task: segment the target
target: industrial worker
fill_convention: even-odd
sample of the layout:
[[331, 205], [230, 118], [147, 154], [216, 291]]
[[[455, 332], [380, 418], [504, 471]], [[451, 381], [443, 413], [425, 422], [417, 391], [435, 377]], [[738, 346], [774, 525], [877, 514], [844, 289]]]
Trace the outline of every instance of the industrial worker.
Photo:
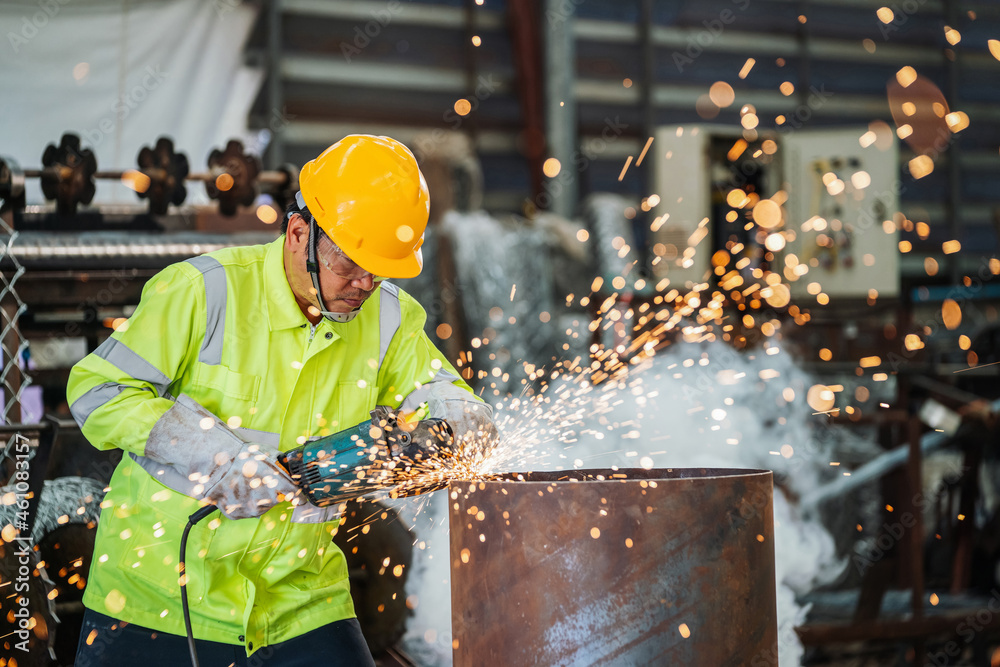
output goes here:
[[319, 508], [308, 503], [277, 459], [279, 452], [366, 421], [377, 404], [447, 419], [456, 436], [494, 432], [491, 408], [479, 400], [423, 332], [426, 314], [414, 299], [385, 279], [415, 277], [422, 268], [421, 246], [429, 212], [428, 189], [411, 151], [394, 139], [352, 134], [332, 146], [301, 170], [300, 190], [283, 223], [283, 235], [268, 245], [222, 249], [168, 267], [148, 281], [134, 314], [71, 372], [67, 394], [74, 418], [95, 448], [124, 450], [103, 503], [93, 561], [83, 601], [86, 609], [76, 666], [134, 664], [175, 666], [190, 663], [179, 588], [179, 539], [190, 515], [208, 502], [219, 509], [191, 529], [186, 548], [186, 585], [198, 655], [202, 665], [374, 665], [354, 613], [344, 555], [330, 539], [338, 524], [337, 507]]

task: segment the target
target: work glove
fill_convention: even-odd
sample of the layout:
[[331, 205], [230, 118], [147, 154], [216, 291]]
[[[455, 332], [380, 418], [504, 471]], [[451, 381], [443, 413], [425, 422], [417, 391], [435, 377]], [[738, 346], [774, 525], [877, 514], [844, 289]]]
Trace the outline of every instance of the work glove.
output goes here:
[[500, 436], [493, 420], [493, 412], [492, 407], [477, 399], [467, 390], [450, 383], [434, 383], [429, 386], [426, 403], [430, 417], [445, 419], [451, 427], [457, 442], [466, 444], [493, 445]]
[[263, 444], [245, 443], [232, 462], [219, 467], [224, 472], [216, 483], [204, 491], [204, 498], [210, 501], [232, 520], [260, 516], [277, 503], [286, 500], [297, 506], [303, 501], [300, 491], [286, 471], [277, 461], [278, 450]]
[[295, 506], [307, 502], [291, 477], [277, 461], [278, 450], [263, 444], [246, 442], [202, 406], [188, 396], [182, 394], [175, 403], [154, 425], [147, 440], [144, 456], [132, 456], [158, 481], [178, 492], [214, 504], [230, 519], [240, 519], [260, 516], [280, 501], [289, 501]]

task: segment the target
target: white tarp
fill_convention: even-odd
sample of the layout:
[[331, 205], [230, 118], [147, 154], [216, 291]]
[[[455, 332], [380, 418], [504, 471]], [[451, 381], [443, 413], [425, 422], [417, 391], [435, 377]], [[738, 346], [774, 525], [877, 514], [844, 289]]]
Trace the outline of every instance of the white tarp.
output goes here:
[[[243, 48], [258, 11], [235, 0], [7, 0], [0, 4], [0, 154], [12, 157], [24, 168], [40, 168], [43, 150], [69, 130], [80, 135], [83, 146], [94, 150], [99, 170], [135, 169], [138, 150], [163, 135], [172, 137], [177, 151], [187, 153], [192, 172], [204, 169], [211, 148], [223, 148], [229, 138], [251, 139], [247, 130], [247, 115], [261, 85], [264, 73], [243, 65]], [[137, 202], [136, 195], [115, 181], [98, 181], [95, 202]], [[28, 179], [28, 204], [44, 202], [37, 179]], [[188, 201], [206, 201], [203, 186], [190, 183]]]

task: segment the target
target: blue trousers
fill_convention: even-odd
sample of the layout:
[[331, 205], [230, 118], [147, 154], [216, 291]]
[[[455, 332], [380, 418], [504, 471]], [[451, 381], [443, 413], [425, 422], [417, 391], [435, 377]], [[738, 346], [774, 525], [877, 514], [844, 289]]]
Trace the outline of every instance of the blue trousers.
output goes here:
[[[312, 667], [318, 665], [337, 667], [375, 667], [357, 619], [346, 619], [329, 624], [287, 641], [260, 649], [247, 658], [244, 646], [200, 640], [195, 641], [200, 667]], [[85, 613], [74, 667], [117, 667], [123, 665], [135, 665], [141, 667], [182, 667], [192, 663], [186, 637], [155, 631], [145, 627], [121, 621], [88, 609]]]

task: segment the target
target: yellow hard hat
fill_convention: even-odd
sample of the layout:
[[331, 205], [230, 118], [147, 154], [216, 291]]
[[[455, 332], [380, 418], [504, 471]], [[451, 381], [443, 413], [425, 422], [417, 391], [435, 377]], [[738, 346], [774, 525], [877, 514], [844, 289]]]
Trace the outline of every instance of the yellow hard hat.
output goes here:
[[409, 278], [418, 275], [422, 268], [421, 248], [429, 214], [429, 197], [427, 185], [412, 153], [401, 143], [389, 137], [365, 135], [349, 135], [331, 146], [301, 169], [299, 181], [302, 198], [321, 229], [359, 266], [375, 275], [391, 278]]

